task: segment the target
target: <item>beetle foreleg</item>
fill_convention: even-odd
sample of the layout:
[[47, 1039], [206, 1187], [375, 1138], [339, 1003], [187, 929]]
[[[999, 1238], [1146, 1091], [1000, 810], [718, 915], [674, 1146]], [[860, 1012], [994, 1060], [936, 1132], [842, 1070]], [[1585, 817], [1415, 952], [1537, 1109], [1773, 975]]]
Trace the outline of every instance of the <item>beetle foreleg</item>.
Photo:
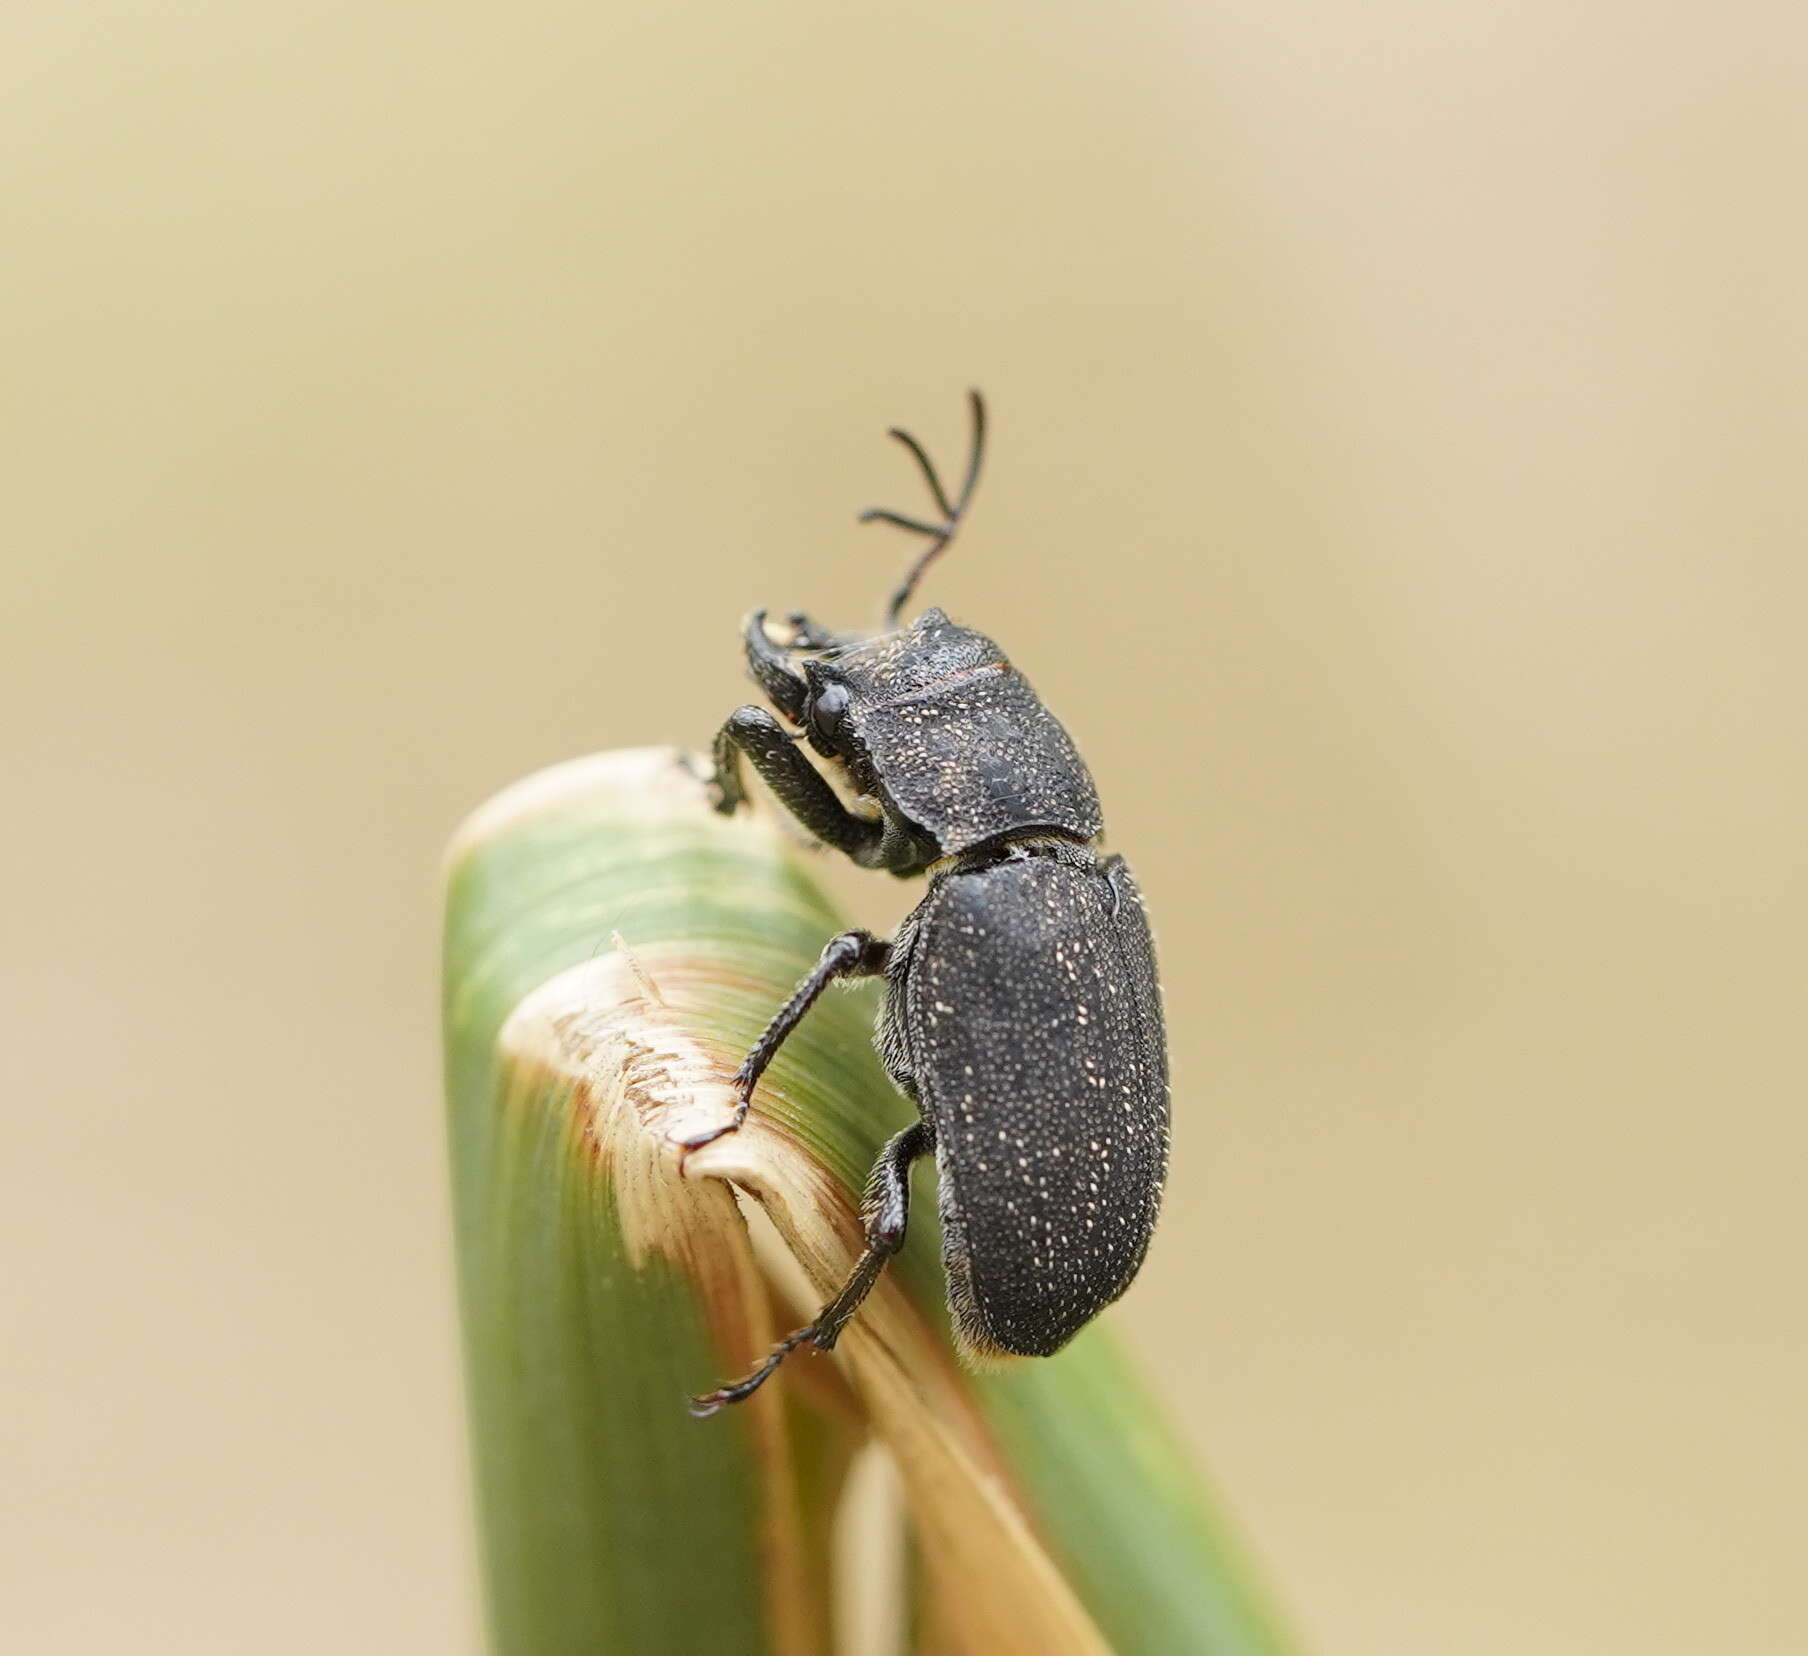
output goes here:
[[891, 945], [863, 931], [853, 930], [834, 937], [825, 947], [818, 962], [766, 1028], [733, 1078], [739, 1101], [729, 1122], [681, 1141], [686, 1149], [699, 1147], [740, 1127], [748, 1113], [754, 1089], [774, 1056], [824, 990], [838, 978], [875, 976], [884, 972]]
[[786, 809], [813, 837], [860, 862], [870, 862], [883, 837], [883, 824], [850, 813], [825, 778], [798, 749], [796, 738], [768, 710], [748, 705], [734, 712], [721, 728], [714, 743], [716, 809], [730, 815], [747, 799], [739, 762], [744, 754]]
[[765, 1360], [747, 1376], [692, 1400], [691, 1411], [702, 1419], [753, 1394], [795, 1348], [808, 1342], [824, 1352], [833, 1348], [843, 1328], [873, 1288], [888, 1261], [899, 1251], [907, 1235], [911, 1165], [934, 1146], [934, 1133], [927, 1123], [920, 1121], [887, 1141], [869, 1177], [862, 1208], [866, 1246], [842, 1288], [811, 1323], [792, 1332], [777, 1344]]

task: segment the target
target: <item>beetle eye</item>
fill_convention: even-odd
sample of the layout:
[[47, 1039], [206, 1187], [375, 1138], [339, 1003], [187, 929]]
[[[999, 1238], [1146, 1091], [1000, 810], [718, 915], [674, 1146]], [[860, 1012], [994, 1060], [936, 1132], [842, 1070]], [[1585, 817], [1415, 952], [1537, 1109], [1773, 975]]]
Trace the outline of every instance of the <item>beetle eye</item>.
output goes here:
[[818, 690], [811, 700], [808, 711], [808, 727], [813, 744], [826, 753], [832, 753], [841, 730], [842, 722], [851, 701], [851, 694], [845, 684], [829, 683]]

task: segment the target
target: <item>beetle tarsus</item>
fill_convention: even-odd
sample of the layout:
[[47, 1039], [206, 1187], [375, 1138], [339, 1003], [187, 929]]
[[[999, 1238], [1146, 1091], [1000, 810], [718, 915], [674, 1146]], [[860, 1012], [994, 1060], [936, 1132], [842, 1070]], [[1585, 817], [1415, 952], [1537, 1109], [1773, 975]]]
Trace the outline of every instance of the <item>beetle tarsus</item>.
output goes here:
[[701, 1131], [679, 1141], [680, 1147], [687, 1151], [698, 1149], [738, 1130], [744, 1123], [750, 1108], [750, 1094], [743, 1096], [728, 1121], [712, 1128]]
[[732, 788], [721, 773], [716, 772], [704, 779], [705, 796], [711, 810], [719, 815], [732, 816], [744, 801], [744, 793], [737, 787]]
[[800, 1345], [815, 1340], [816, 1325], [810, 1323], [786, 1336], [753, 1371], [743, 1378], [691, 1399], [690, 1412], [697, 1419], [709, 1418], [725, 1407], [743, 1401], [757, 1391], [790, 1353]]

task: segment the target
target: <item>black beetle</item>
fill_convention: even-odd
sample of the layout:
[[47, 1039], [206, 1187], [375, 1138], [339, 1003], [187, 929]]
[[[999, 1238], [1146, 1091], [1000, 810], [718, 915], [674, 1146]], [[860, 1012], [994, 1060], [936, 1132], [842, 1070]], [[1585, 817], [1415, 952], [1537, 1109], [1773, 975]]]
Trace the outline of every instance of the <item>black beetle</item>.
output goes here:
[[[918, 1106], [920, 1120], [888, 1141], [871, 1173], [864, 1202], [865, 1249], [838, 1295], [746, 1377], [693, 1400], [699, 1416], [748, 1397], [799, 1344], [829, 1350], [905, 1237], [911, 1163], [935, 1151], [950, 1303], [959, 1341], [974, 1354], [1051, 1355], [1127, 1288], [1140, 1266], [1155, 1225], [1166, 1167], [1169, 1111], [1165, 1034], [1154, 952], [1140, 897], [1123, 858], [1095, 852], [1103, 821], [1093, 780], [1066, 732], [992, 641], [931, 608], [906, 627], [901, 615], [927, 565], [949, 545], [971, 500], [984, 449], [985, 405], [972, 393], [973, 450], [960, 496], [951, 501], [924, 449], [901, 429], [890, 433], [913, 454], [942, 516], [933, 523], [878, 509], [861, 515], [930, 537], [890, 602], [881, 634], [837, 635], [796, 614], [781, 645], [756, 610], [744, 628], [750, 672], [778, 713], [743, 706], [715, 740], [714, 802], [726, 814], [746, 802], [740, 760], [746, 757], [804, 829], [865, 867], [930, 876], [926, 896], [889, 944], [858, 930], [834, 938], [735, 1074], [740, 1103], [730, 1123], [688, 1141], [693, 1148], [737, 1128], [772, 1056], [831, 981], [884, 974], [888, 987], [877, 1043], [890, 1076]], [[853, 809], [799, 749], [803, 739], [838, 772]]]

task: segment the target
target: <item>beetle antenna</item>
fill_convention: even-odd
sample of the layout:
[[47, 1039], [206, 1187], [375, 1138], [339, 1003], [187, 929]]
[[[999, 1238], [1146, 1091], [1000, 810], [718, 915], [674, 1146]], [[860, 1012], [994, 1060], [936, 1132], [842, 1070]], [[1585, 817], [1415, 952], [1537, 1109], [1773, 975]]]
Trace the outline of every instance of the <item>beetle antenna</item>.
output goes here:
[[887, 434], [906, 448], [914, 458], [925, 478], [937, 505], [945, 520], [955, 515], [955, 509], [949, 500], [932, 461], [915, 437], [903, 428], [891, 427]]
[[943, 520], [938, 524], [876, 507], [860, 514], [859, 522], [885, 522], [931, 539], [927, 548], [920, 554], [890, 598], [885, 618], [888, 630], [897, 630], [904, 610], [926, 570], [953, 540], [971, 500], [981, 471], [986, 433], [985, 405], [978, 390], [969, 391], [972, 420], [972, 440], [966, 473], [958, 497], [951, 501], [930, 458], [917, 440], [903, 429], [892, 427], [888, 433], [911, 453], [924, 477]]

